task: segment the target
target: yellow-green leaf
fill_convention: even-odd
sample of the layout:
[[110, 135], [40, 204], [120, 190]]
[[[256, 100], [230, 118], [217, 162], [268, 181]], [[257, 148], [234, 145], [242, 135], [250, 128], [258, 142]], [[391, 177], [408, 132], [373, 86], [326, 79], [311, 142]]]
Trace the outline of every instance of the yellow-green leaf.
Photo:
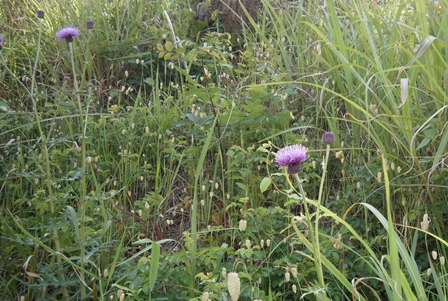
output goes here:
[[165, 49], [170, 52], [173, 50], [173, 44], [169, 41], [168, 40], [165, 44]]

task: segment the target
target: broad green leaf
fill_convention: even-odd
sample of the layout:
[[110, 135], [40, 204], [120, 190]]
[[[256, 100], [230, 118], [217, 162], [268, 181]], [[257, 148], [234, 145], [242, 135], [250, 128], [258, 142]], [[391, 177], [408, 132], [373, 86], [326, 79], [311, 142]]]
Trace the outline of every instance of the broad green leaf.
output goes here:
[[263, 178], [263, 179], [260, 184], [260, 191], [263, 193], [264, 192], [271, 186], [272, 180], [270, 177], [267, 177]]
[[173, 50], [173, 46], [172, 42], [168, 41], [167, 41], [165, 45], [165, 49], [169, 52], [171, 52]]
[[150, 290], [152, 291], [155, 285], [156, 280], [157, 278], [159, 265], [160, 257], [160, 245], [156, 242], [152, 242], [151, 261], [150, 265], [149, 286]]

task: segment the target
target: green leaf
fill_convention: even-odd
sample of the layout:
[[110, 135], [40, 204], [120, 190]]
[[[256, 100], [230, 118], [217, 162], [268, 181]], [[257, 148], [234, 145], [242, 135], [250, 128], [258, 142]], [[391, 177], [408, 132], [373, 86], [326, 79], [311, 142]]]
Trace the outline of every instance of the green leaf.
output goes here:
[[263, 193], [264, 192], [271, 186], [272, 180], [270, 177], [267, 177], [263, 178], [263, 179], [260, 184], [260, 191]]
[[167, 41], [165, 45], [165, 49], [169, 52], [171, 52], [173, 50], [173, 46], [172, 42], [168, 41]]
[[160, 245], [156, 242], [152, 242], [151, 261], [150, 265], [149, 286], [150, 291], [152, 291], [155, 285], [156, 280], [157, 278], [159, 265], [160, 255]]

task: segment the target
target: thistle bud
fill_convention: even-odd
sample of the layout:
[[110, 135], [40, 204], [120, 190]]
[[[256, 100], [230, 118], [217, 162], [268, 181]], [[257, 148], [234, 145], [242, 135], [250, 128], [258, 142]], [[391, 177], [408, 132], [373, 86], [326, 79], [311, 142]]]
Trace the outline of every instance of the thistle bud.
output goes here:
[[37, 17], [41, 19], [43, 19], [45, 14], [43, 10], [38, 10], [37, 13]]
[[333, 144], [335, 140], [335, 136], [334, 136], [333, 132], [325, 132], [322, 137], [322, 141], [323, 143], [328, 145], [329, 144]]
[[86, 24], [87, 29], [91, 30], [92, 29], [94, 28], [94, 21], [92, 20], [88, 20]]

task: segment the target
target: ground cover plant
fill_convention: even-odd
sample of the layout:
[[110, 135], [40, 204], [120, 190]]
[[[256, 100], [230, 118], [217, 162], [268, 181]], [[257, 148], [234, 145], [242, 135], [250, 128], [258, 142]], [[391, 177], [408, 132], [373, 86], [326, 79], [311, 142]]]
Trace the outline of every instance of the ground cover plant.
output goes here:
[[183, 1], [48, 1], [20, 3], [10, 0], [0, 3], [2, 21], [0, 27], [0, 215], [0, 296], [5, 300], [445, 300], [447, 293], [447, 242], [448, 48], [448, 3], [444, 1], [289, 1], [264, 1], [256, 21], [248, 15], [239, 35], [227, 34], [216, 11], [208, 24], [194, 21], [196, 2]]

